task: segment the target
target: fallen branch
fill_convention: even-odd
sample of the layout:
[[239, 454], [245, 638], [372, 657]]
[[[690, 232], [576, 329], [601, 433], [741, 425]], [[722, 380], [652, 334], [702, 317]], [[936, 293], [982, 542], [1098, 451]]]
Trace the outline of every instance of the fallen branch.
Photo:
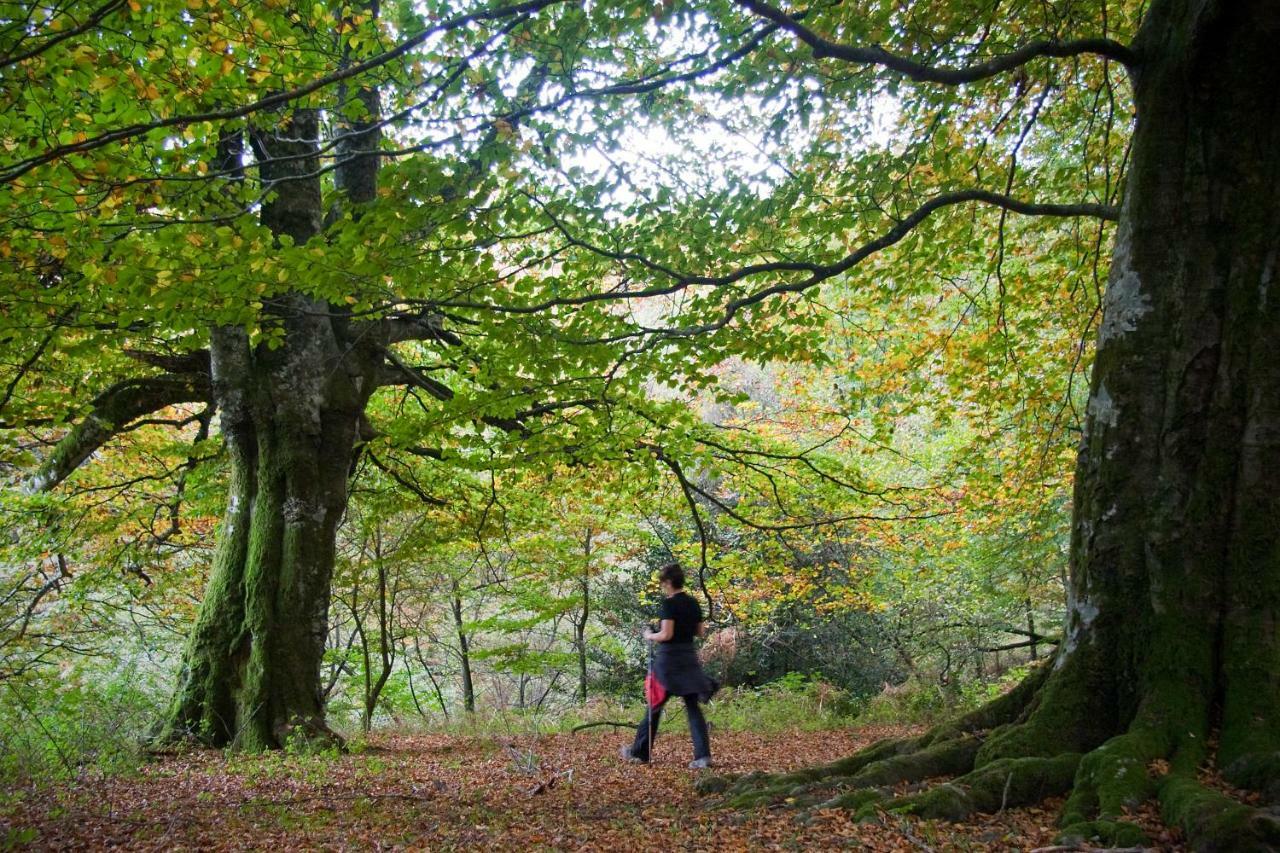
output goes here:
[[576, 733], [583, 730], [595, 727], [604, 726], [610, 726], [618, 728], [631, 728], [635, 725], [630, 722], [602, 721], [596, 721], [575, 726], [571, 729], [571, 733]]

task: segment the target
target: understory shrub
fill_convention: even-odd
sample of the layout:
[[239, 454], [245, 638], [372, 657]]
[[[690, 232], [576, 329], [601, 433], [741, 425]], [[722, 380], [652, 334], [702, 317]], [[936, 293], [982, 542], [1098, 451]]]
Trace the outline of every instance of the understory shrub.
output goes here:
[[108, 672], [71, 673], [64, 679], [52, 673], [0, 682], [0, 786], [9, 787], [75, 778], [88, 773], [108, 774], [137, 767], [143, 745], [167, 698], [161, 679], [149, 677], [130, 662]]

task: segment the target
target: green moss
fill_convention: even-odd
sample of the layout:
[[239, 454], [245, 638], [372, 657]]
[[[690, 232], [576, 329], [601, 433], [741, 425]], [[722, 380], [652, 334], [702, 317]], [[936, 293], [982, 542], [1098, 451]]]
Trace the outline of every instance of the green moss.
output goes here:
[[914, 782], [933, 777], [965, 773], [971, 770], [980, 744], [978, 738], [966, 737], [957, 740], [939, 743], [921, 750], [891, 757], [870, 764], [854, 775], [838, 779], [838, 783], [847, 787], [856, 788], [887, 786], [903, 782]]
[[1110, 721], [1102, 717], [1093, 706], [1096, 698], [1088, 676], [1091, 667], [1104, 661], [1094, 660], [1097, 650], [1080, 648], [1071, 657], [1066, 664], [1045, 676], [1045, 682], [1036, 696], [1034, 708], [1027, 718], [992, 733], [975, 760], [979, 767], [1001, 759], [1027, 757], [1049, 757], [1066, 752], [1084, 752], [1100, 743], [1113, 733]]
[[732, 777], [721, 775], [709, 775], [698, 776], [693, 785], [695, 792], [704, 795], [717, 794], [727, 792], [733, 783]]
[[893, 801], [887, 807], [891, 811], [956, 821], [961, 820], [975, 812], [992, 812], [1037, 802], [1070, 790], [1080, 758], [1079, 754], [1063, 754], [1055, 757], [1030, 757], [999, 760], [943, 785]]
[[1066, 826], [1058, 837], [1059, 844], [1074, 845], [1098, 844], [1110, 847], [1147, 847], [1151, 841], [1141, 827], [1128, 821], [1106, 820], [1083, 821]]
[[961, 821], [977, 809], [966, 786], [952, 783], [945, 783], [914, 795], [897, 799], [886, 805], [887, 810], [897, 813], [955, 821]]
[[1090, 752], [1082, 759], [1075, 783], [1075, 788], [1064, 813], [1064, 825], [1085, 822], [1097, 816], [1107, 819], [1117, 818], [1127, 809], [1148, 799], [1155, 794], [1155, 786], [1146, 769], [1150, 761], [1170, 755], [1173, 744], [1172, 739], [1159, 730], [1139, 728], [1113, 738]]
[[1080, 783], [1079, 771], [1063, 810], [1060, 822], [1061, 826], [1073, 826], [1087, 823], [1098, 814], [1098, 801], [1096, 789], [1091, 785]]
[[159, 728], [158, 740], [165, 743], [193, 740], [208, 746], [221, 747], [230, 743], [236, 734], [236, 710], [233, 690], [238, 678], [239, 657], [245, 640], [243, 582], [250, 531], [250, 512], [256, 487], [251, 464], [240, 457], [233, 447], [228, 507], [220, 530], [211, 573], [194, 627], [184, 650], [182, 668], [172, 701]]
[[[977, 738], [965, 737], [959, 739], [884, 758], [866, 765], [851, 775], [842, 775], [839, 771], [850, 764], [837, 762], [803, 772], [762, 778], [745, 785], [736, 785], [730, 790], [736, 794], [729, 799], [729, 805], [736, 808], [748, 808], [780, 801], [796, 807], [806, 807], [822, 801], [818, 793], [835, 787], [856, 790], [889, 786], [902, 782], [913, 782], [935, 777], [969, 772], [980, 744]], [[881, 749], [877, 754], [884, 754], [892, 750]]]
[[1275, 850], [1280, 843], [1280, 818], [1243, 804], [1218, 791], [1205, 787], [1190, 773], [1171, 773], [1161, 785], [1159, 794], [1164, 819], [1169, 825], [1180, 827], [1186, 834], [1193, 849], [1207, 853], [1250, 853]]
[[819, 808], [845, 809], [851, 811], [857, 812], [871, 804], [882, 802], [884, 797], [882, 793], [873, 789], [861, 789], [842, 793], [818, 804]]
[[881, 740], [854, 754], [832, 762], [782, 774], [751, 773], [736, 777], [721, 777], [724, 782], [708, 782], [705, 789], [698, 787], [703, 793], [729, 793], [731, 806], [748, 807], [784, 799], [798, 790], [802, 793], [838, 783], [872, 764], [914, 750], [920, 742], [918, 738]]
[[774, 776], [760, 771], [755, 771], [750, 773], [744, 774], [734, 777], [728, 777], [730, 784], [728, 789], [729, 793], [741, 793], [749, 790], [753, 787], [758, 787], [763, 786]]
[[1224, 774], [1229, 781], [1240, 787], [1263, 792], [1271, 802], [1280, 802], [1280, 752], [1245, 754], [1226, 767]]
[[727, 803], [728, 807], [739, 809], [748, 809], [770, 804], [783, 800], [788, 796], [789, 787], [781, 785], [773, 785], [749, 790], [731, 796]]
[[833, 777], [849, 777], [871, 764], [897, 756], [911, 753], [922, 745], [921, 738], [904, 738], [879, 741], [851, 755], [833, 762], [787, 773], [779, 777], [779, 781], [794, 783], [817, 781]]

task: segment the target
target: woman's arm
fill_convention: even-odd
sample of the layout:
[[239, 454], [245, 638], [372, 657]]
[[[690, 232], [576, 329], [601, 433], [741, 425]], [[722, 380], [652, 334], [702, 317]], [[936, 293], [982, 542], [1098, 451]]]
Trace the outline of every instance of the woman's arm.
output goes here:
[[707, 623], [704, 621], [699, 621], [696, 628], [695, 633], [697, 637], [702, 638], [706, 636], [707, 628]]
[[660, 630], [656, 632], [648, 631], [644, 632], [644, 639], [659, 642], [666, 642], [671, 639], [674, 633], [674, 620], [670, 619], [662, 619], [660, 625]]

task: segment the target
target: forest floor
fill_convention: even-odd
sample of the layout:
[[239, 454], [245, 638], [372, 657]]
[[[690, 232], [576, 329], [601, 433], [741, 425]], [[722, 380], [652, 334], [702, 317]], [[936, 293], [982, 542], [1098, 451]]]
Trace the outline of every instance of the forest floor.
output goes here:
[[[616, 753], [628, 734], [596, 729], [575, 734], [464, 737], [453, 735], [375, 735], [361, 752], [340, 756], [232, 756], [206, 751], [157, 758], [133, 773], [8, 795], [0, 803], [0, 848], [67, 849], [310, 849], [685, 850], [836, 849], [969, 851], [1028, 850], [1053, 845], [1059, 800], [956, 824], [887, 818], [880, 824], [854, 824], [846, 811], [824, 810], [805, 818], [786, 809], [741, 812], [726, 809], [694, 792], [687, 734], [677, 733], [659, 739], [653, 766], [624, 765]], [[781, 770], [831, 760], [902, 729], [874, 727], [848, 730], [767, 734], [712, 732], [718, 772]], [[1137, 816], [1163, 844], [1157, 850], [1181, 850], [1148, 814]]]

